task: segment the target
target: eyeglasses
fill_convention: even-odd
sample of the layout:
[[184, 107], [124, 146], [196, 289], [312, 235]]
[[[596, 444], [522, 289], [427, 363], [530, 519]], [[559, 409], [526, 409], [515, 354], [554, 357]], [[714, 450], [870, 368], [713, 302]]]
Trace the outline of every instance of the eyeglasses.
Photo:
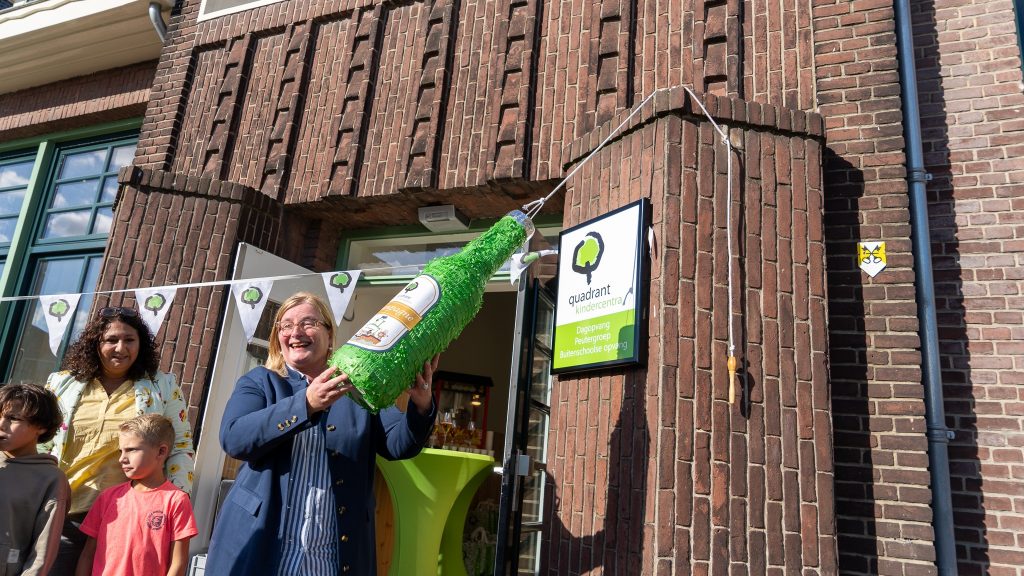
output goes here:
[[127, 317], [138, 317], [139, 315], [137, 310], [133, 308], [121, 307], [105, 307], [98, 310], [98, 315], [102, 318]]
[[305, 318], [296, 323], [289, 321], [278, 322], [277, 325], [279, 332], [285, 334], [292, 334], [297, 328], [306, 333], [307, 333], [316, 328], [322, 326], [327, 327], [327, 323], [322, 321], [310, 318]]

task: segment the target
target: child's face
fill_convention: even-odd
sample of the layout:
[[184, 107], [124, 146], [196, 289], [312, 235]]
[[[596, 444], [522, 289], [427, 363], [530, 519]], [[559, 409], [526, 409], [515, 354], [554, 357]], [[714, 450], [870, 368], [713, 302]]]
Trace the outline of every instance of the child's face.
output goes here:
[[134, 480], [148, 479], [158, 473], [162, 473], [163, 465], [169, 450], [166, 445], [155, 446], [146, 442], [137, 434], [129, 432], [121, 432], [119, 436], [120, 457], [119, 462], [127, 478]]
[[36, 453], [36, 445], [40, 436], [45, 432], [44, 428], [31, 423], [22, 417], [22, 405], [12, 402], [0, 408], [0, 451], [6, 452], [14, 458]]

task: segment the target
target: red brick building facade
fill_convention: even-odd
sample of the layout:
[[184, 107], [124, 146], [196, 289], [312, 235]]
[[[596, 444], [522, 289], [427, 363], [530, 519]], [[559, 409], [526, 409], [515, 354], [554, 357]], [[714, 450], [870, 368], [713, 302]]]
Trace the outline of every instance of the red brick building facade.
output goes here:
[[[16, 140], [141, 116], [135, 164], [125, 169], [96, 287], [100, 290], [229, 279], [238, 242], [245, 242], [317, 271], [334, 270], [341, 245], [352, 231], [417, 223], [417, 207], [451, 203], [470, 218], [494, 218], [551, 190], [572, 168], [583, 167], [545, 209], [570, 227], [639, 198], [650, 198], [654, 215], [645, 366], [559, 378], [551, 403], [547, 501], [540, 572], [547, 574], [937, 574], [913, 259], [895, 17], [892, 0], [683, 0], [672, 3], [546, 3], [535, 0], [444, 0], [398, 3], [333, 1], [236, 2], [242, 10], [219, 15], [199, 0], [178, 1], [160, 59], [0, 95], [0, 140]], [[1024, 321], [1024, 85], [1013, 0], [929, 0], [911, 2], [926, 168], [946, 423], [955, 434], [949, 445], [959, 574], [1024, 574], [1020, 481], [1024, 470]], [[188, 393], [195, 423], [206, 395], [228, 291], [221, 286], [188, 291], [162, 328], [163, 369], [174, 373]], [[724, 361], [730, 311], [739, 335], [740, 400], [729, 405]], [[886, 241], [888, 267], [873, 279], [857, 267], [858, 241]], [[727, 221], [727, 151], [698, 104], [680, 85], [691, 87], [734, 146], [732, 221]], [[2, 276], [4, 295], [29, 294], [31, 286]], [[660, 91], [622, 131], [612, 133], [632, 108]], [[728, 310], [728, 270], [738, 278], [738, 301]], [[610, 135], [607, 145], [588, 164], [581, 163]], [[730, 236], [738, 248], [730, 261], [725, 248]]]

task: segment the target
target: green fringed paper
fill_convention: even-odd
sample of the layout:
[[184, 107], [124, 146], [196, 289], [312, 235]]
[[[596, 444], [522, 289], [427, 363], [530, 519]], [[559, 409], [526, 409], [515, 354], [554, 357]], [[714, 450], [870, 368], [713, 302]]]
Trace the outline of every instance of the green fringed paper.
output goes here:
[[[345, 344], [332, 355], [330, 365], [347, 374], [356, 390], [352, 395], [355, 400], [373, 413], [393, 404], [398, 396], [411, 385], [427, 360], [446, 349], [478, 312], [482, 304], [486, 283], [500, 267], [533, 233], [533, 223], [521, 212], [514, 210], [456, 254], [432, 260], [417, 278], [412, 281]], [[429, 298], [436, 295], [436, 302], [430, 303]]]

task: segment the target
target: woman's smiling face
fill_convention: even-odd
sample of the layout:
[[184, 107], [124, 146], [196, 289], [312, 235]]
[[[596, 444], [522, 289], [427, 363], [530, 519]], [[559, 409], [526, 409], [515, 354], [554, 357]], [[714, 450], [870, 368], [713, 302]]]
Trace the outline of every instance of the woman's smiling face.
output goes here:
[[103, 375], [112, 378], [120, 378], [125, 376], [138, 357], [140, 346], [138, 330], [127, 324], [116, 320], [109, 323], [104, 333], [98, 347], [99, 358]]
[[[315, 376], [326, 369], [330, 345], [329, 333], [325, 327], [325, 320], [312, 304], [304, 302], [286, 311], [281, 317], [278, 323], [278, 340], [284, 360], [288, 365], [305, 374]], [[303, 321], [316, 321], [307, 329], [302, 328]], [[291, 331], [281, 330], [281, 325], [292, 326]]]

